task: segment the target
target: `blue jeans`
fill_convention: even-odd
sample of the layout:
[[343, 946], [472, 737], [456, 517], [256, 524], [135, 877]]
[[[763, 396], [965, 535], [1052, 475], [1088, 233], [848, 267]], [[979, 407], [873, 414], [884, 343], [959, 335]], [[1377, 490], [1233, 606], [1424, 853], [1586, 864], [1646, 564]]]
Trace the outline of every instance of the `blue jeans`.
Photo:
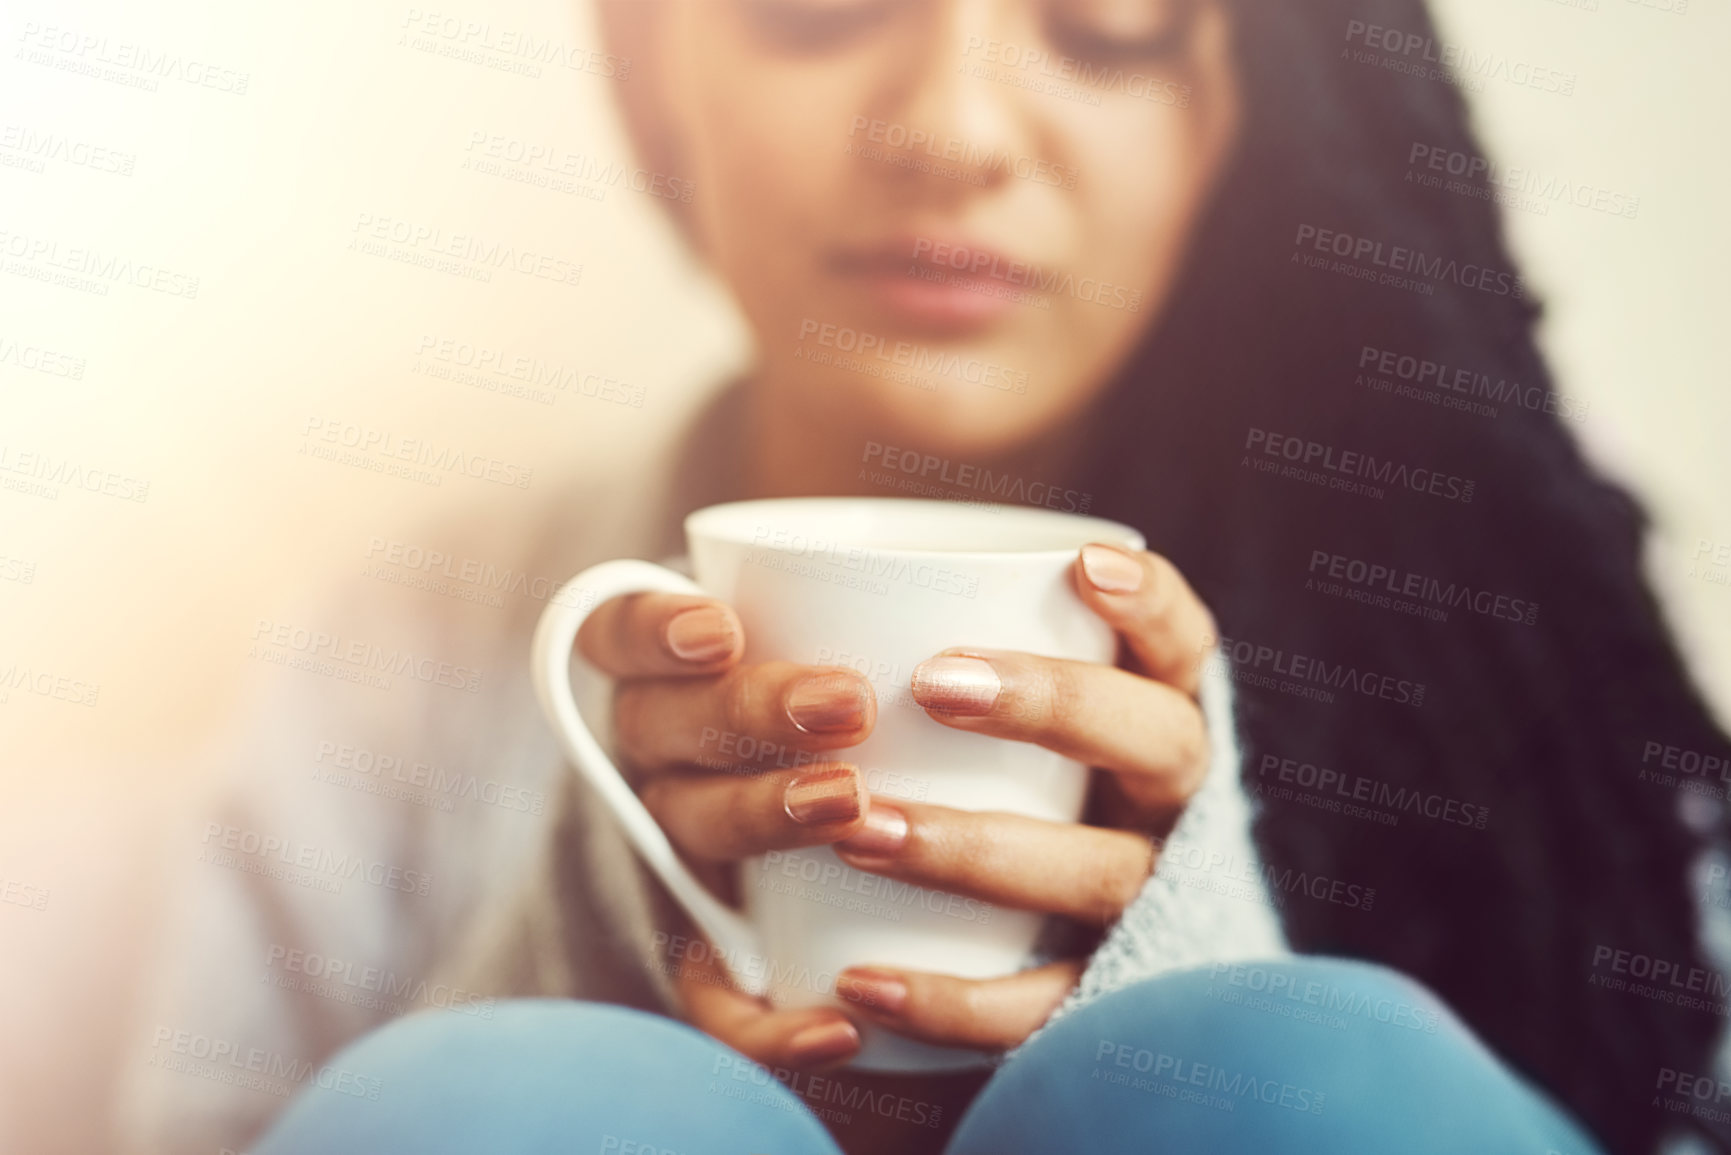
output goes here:
[[[1106, 995], [1055, 1022], [992, 1075], [957, 1125], [946, 1155], [1101, 1152], [1262, 1155], [1401, 1151], [1407, 1155], [1468, 1151], [1596, 1155], [1600, 1150], [1576, 1123], [1506, 1067], [1424, 988], [1391, 970], [1353, 962], [1305, 957], [1256, 964], [1207, 967], [1164, 975]], [[326, 1065], [254, 1151], [256, 1155], [543, 1155], [749, 1155], [834, 1155], [839, 1149], [817, 1116], [867, 1110], [915, 1130], [932, 1124], [917, 1095], [862, 1096], [834, 1080], [799, 1076], [793, 1090], [724, 1045], [674, 1020], [624, 1008], [552, 999], [498, 1003], [491, 1019], [427, 1012], [398, 1020], [349, 1047]]]

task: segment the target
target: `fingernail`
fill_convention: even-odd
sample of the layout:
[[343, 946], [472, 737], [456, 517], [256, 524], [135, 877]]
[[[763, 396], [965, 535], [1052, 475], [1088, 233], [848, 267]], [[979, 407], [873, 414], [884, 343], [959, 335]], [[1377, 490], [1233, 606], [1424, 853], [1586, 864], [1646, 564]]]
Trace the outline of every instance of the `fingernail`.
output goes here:
[[810, 733], [845, 731], [857, 728], [864, 723], [867, 685], [854, 674], [835, 673], [809, 676], [796, 683], [787, 693], [785, 707], [788, 718], [801, 730]]
[[834, 1061], [851, 1055], [859, 1048], [860, 1040], [857, 1028], [845, 1020], [837, 1020], [805, 1028], [793, 1035], [788, 1044], [792, 1061], [802, 1064], [817, 1064]]
[[874, 801], [867, 811], [863, 826], [852, 835], [834, 844], [837, 849], [858, 855], [876, 857], [894, 855], [905, 843], [909, 833], [909, 823], [904, 812], [888, 804]]
[[668, 650], [682, 660], [700, 663], [712, 662], [728, 657], [734, 650], [738, 637], [737, 621], [731, 612], [716, 606], [700, 606], [683, 610], [669, 619], [665, 627], [665, 640]]
[[1143, 568], [1135, 559], [1116, 549], [1102, 545], [1091, 544], [1083, 547], [1081, 554], [1082, 569], [1089, 582], [1099, 591], [1111, 593], [1131, 592], [1140, 587], [1143, 577]]
[[786, 788], [784, 794], [784, 809], [790, 818], [801, 825], [814, 825], [853, 820], [859, 816], [861, 809], [860, 791], [856, 772], [852, 767], [840, 766], [797, 776]]
[[1002, 689], [1002, 681], [990, 663], [980, 658], [947, 656], [928, 659], [914, 669], [911, 685], [912, 696], [922, 707], [956, 715], [977, 716], [991, 713]]
[[893, 973], [869, 968], [848, 969], [837, 979], [836, 992], [842, 999], [892, 1015], [899, 1014], [906, 1002], [908, 991], [906, 983]]

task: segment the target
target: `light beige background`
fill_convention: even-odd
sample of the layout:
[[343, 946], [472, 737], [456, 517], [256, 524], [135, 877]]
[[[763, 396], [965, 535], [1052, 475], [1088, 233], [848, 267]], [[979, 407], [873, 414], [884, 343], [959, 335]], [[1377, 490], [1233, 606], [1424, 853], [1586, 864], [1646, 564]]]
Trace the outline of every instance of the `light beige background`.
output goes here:
[[[630, 480], [650, 474], [700, 393], [749, 357], [727, 307], [686, 262], [650, 197], [614, 185], [600, 201], [463, 169], [474, 134], [501, 135], [632, 167], [601, 77], [547, 66], [536, 79], [399, 44], [411, 6], [320, 1], [262, 8], [180, 0], [12, 4], [0, 19], [0, 124], [135, 155], [131, 176], [50, 160], [41, 173], [0, 165], [0, 232], [92, 249], [199, 277], [195, 301], [118, 284], [99, 297], [0, 272], [0, 444], [150, 481], [144, 504], [64, 489], [56, 501], [0, 489], [0, 556], [35, 565], [32, 583], [0, 580], [0, 661], [101, 686], [93, 709], [13, 689], [0, 707], [0, 878], [49, 889], [47, 910], [0, 907], [0, 1149], [28, 1122], [33, 1150], [98, 1150], [110, 1067], [107, 1028], [124, 1017], [159, 899], [158, 831], [196, 798], [196, 765], [259, 673], [245, 652], [254, 622], [360, 563], [373, 536], [410, 539], [425, 520], [470, 511], [507, 527], [582, 479], [608, 479], [615, 525], [642, 515], [647, 499]], [[1507, 214], [1515, 248], [1550, 304], [1543, 337], [1566, 390], [1591, 404], [1583, 434], [1597, 459], [1636, 488], [1657, 519], [1649, 566], [1699, 674], [1723, 714], [1731, 717], [1731, 588], [1692, 568], [1697, 549], [1731, 542], [1731, 409], [1724, 349], [1731, 80], [1722, 57], [1730, 29], [1723, 6], [1693, 0], [1683, 16], [1624, 0], [1583, 9], [1547, 0], [1446, 0], [1445, 35], [1467, 47], [1578, 75], [1572, 98], [1491, 82], [1472, 97], [1481, 131], [1497, 159], [1641, 199], [1637, 220], [1566, 206]], [[346, 420], [535, 467], [527, 491], [453, 477], [437, 489], [313, 460], [297, 452], [308, 417]], [[485, 285], [348, 250], [362, 213], [548, 252], [584, 266], [575, 288], [500, 271]], [[641, 409], [570, 395], [548, 408], [411, 371], [425, 336], [512, 349], [640, 388]], [[150, 93], [19, 58], [31, 23], [247, 73], [244, 96], [165, 79]], [[419, 9], [599, 50], [590, 12], [557, 0]], [[6, 342], [50, 347], [86, 360], [78, 382], [27, 370], [4, 358]]]

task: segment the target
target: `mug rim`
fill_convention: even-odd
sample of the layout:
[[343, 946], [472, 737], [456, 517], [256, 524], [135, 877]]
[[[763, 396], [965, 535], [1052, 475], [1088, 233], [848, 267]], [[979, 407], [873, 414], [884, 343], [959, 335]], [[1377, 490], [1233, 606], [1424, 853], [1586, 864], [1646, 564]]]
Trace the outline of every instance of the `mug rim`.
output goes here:
[[[701, 538], [732, 545], [767, 549], [778, 552], [795, 552], [755, 538], [749, 527], [742, 524], [742, 514], [750, 510], [765, 511], [779, 507], [798, 510], [808, 516], [821, 512], [824, 507], [858, 509], [863, 507], [901, 514], [917, 511], [925, 515], [990, 526], [993, 520], [973, 521], [978, 518], [996, 519], [1008, 515], [1023, 524], [1040, 521], [1052, 527], [1066, 525], [1078, 530], [1091, 525], [1091, 537], [1078, 534], [1075, 543], [1067, 546], [1002, 549], [969, 549], [875, 544], [869, 541], [848, 542], [843, 531], [836, 533], [837, 540], [822, 543], [836, 549], [862, 549], [879, 553], [926, 557], [949, 556], [980, 560], [1069, 557], [1091, 542], [1115, 543], [1136, 551], [1146, 548], [1145, 538], [1132, 526], [1088, 514], [1006, 503], [965, 503], [935, 499], [868, 496], [804, 496], [796, 497], [751, 499], [718, 503], [690, 512], [682, 523], [688, 542]], [[1009, 532], [1002, 521], [995, 524]]]

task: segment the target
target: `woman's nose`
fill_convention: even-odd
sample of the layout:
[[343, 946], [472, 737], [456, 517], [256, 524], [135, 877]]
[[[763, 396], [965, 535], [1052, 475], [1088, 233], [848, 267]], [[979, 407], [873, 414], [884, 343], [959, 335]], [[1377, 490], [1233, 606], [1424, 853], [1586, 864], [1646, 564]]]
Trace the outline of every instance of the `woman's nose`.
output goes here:
[[1012, 21], [1013, 0], [915, 0], [924, 10], [924, 18], [912, 25], [906, 54], [899, 59], [890, 83], [882, 95], [885, 118], [906, 125], [910, 133], [924, 133], [924, 148], [935, 161], [961, 173], [969, 185], [980, 187], [1002, 183], [1011, 175], [1016, 159], [1032, 152], [1033, 131], [1024, 89], [1000, 81], [999, 70], [984, 62], [984, 46], [1001, 42]]

